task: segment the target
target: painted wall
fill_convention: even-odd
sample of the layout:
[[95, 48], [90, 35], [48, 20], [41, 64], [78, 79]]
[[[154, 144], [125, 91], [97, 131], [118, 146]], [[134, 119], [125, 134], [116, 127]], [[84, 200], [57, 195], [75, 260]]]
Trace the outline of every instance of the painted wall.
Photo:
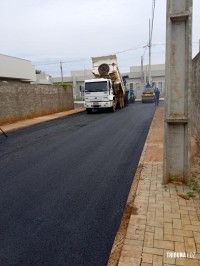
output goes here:
[[8, 79], [15, 79], [27, 81], [35, 81], [36, 79], [35, 68], [32, 64], [31, 61], [23, 59], [0, 54], [0, 63], [1, 61], [0, 68], [0, 78], [3, 79], [7, 80]]
[[5, 84], [1, 83], [0, 86], [0, 125], [29, 118], [40, 116], [73, 109], [74, 108], [73, 97], [73, 93], [71, 88], [65, 89], [61, 87], [49, 85], [40, 85], [17, 83], [16, 84], [10, 83]]

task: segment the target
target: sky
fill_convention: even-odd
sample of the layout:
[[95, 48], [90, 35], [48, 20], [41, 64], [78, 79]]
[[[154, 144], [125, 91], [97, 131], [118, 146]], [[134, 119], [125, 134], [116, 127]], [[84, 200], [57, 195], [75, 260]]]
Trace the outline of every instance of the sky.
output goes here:
[[[152, 23], [152, 8], [153, 0], [101, 0], [97, 1], [91, 0], [8, 0], [0, 0], [0, 7], [1, 12], [0, 21], [0, 29], [1, 35], [0, 50], [0, 54], [12, 56], [30, 60], [37, 70], [40, 70], [54, 77], [60, 77], [60, 62], [62, 62], [64, 76], [69, 76], [71, 71], [91, 69], [92, 67], [91, 57], [116, 54], [121, 72], [125, 72], [129, 71], [130, 66], [140, 66], [142, 55], [144, 59], [144, 65], [148, 64], [148, 50], [147, 46], [149, 39], [149, 18]], [[152, 55], [151, 60], [152, 64], [163, 64], [165, 60], [166, 18], [166, 0], [155, 0], [155, 7], [153, 24], [152, 45]], [[193, 14], [192, 45], [193, 57], [198, 53], [199, 47], [200, 31], [198, 30], [200, 23], [200, 0], [193, 0]]]

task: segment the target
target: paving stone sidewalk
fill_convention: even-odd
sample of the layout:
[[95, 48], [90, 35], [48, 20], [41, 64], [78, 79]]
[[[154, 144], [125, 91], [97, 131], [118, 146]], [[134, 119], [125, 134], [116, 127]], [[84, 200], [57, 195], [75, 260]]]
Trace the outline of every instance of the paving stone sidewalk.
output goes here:
[[200, 265], [200, 202], [199, 195], [197, 192], [195, 198], [187, 200], [177, 195], [187, 194], [189, 187], [175, 182], [164, 186], [162, 185], [163, 169], [163, 161], [162, 157], [163, 149], [163, 131], [164, 111], [163, 107], [159, 107], [156, 111], [147, 139], [140, 162], [142, 169], [140, 179], [138, 185], [133, 209], [128, 226], [118, 266], [159, 266], [180, 265], [195, 266]]

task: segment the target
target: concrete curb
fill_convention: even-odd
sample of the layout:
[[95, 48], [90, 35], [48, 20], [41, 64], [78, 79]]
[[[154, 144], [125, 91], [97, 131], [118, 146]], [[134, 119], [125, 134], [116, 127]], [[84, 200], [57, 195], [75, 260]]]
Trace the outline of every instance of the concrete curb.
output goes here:
[[[72, 110], [61, 112], [53, 114], [37, 117], [35, 118], [27, 119], [15, 122], [16, 123], [2, 125], [0, 128], [6, 133], [9, 132], [24, 128], [38, 124], [48, 121], [60, 118], [66, 116], [74, 114], [85, 111], [85, 108], [79, 107], [81, 108], [76, 108]], [[1, 131], [0, 134], [3, 134]]]

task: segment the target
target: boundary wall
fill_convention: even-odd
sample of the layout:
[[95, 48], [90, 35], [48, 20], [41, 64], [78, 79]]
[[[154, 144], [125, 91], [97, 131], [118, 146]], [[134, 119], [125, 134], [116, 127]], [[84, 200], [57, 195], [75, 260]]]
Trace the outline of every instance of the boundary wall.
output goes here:
[[192, 61], [192, 69], [193, 67], [192, 74], [192, 80], [191, 99], [191, 109], [192, 121], [192, 133], [195, 138], [200, 145], [200, 51], [194, 58]]
[[46, 115], [69, 110], [74, 109], [73, 96], [73, 92], [72, 88], [65, 89], [59, 86], [45, 85], [26, 84], [20, 83], [10, 83], [6, 84], [0, 84], [0, 125], [14, 122], [25, 119]]

